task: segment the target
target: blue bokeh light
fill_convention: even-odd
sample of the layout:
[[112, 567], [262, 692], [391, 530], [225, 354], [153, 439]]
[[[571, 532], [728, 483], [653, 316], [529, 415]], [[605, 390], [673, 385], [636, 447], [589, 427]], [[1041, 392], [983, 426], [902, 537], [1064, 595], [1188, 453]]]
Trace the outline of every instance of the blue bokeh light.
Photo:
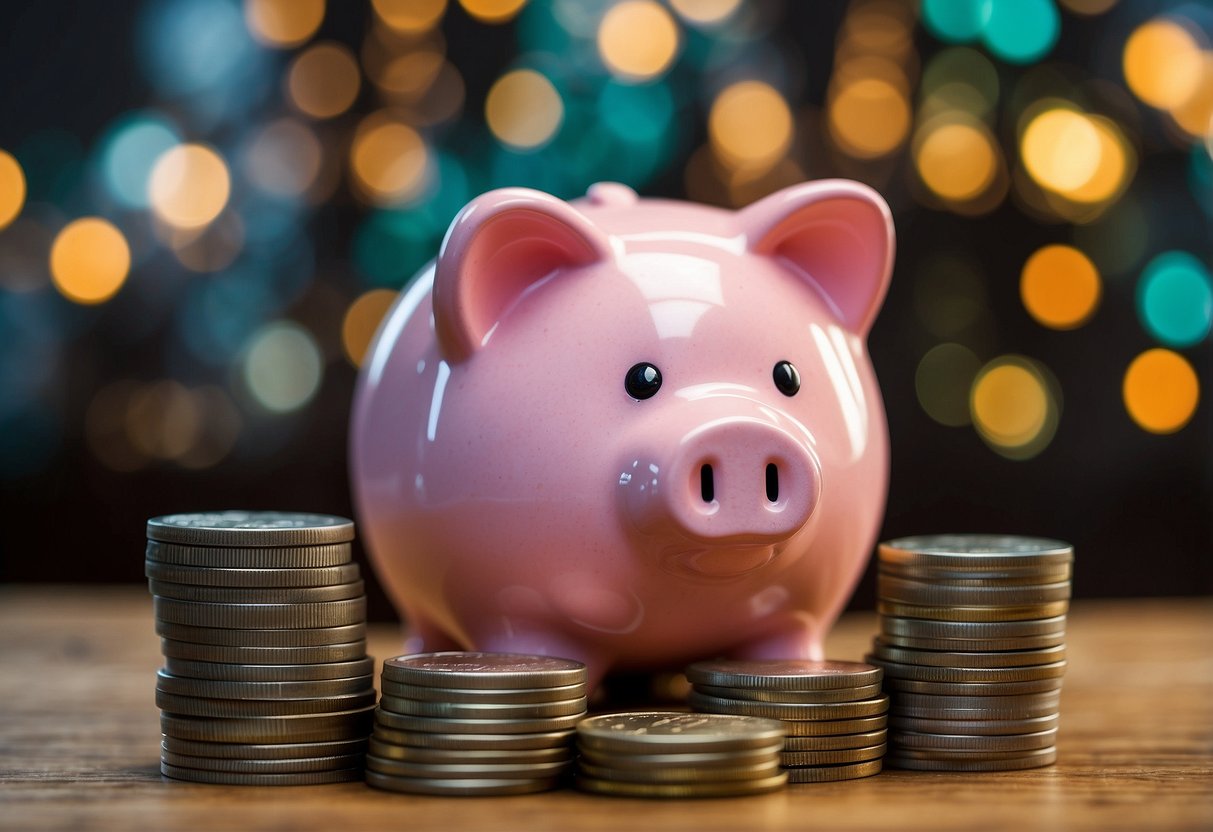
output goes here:
[[197, 94], [235, 85], [249, 70], [259, 51], [246, 28], [240, 6], [232, 0], [161, 0], [146, 5], [139, 31], [140, 56], [146, 66], [148, 80], [161, 93], [172, 96]]
[[172, 147], [181, 142], [181, 136], [176, 127], [167, 117], [153, 111], [137, 111], [123, 116], [112, 124], [102, 142], [100, 165], [103, 181], [108, 193], [123, 206], [135, 209], [143, 209], [149, 206], [147, 187], [151, 172], [158, 157]]

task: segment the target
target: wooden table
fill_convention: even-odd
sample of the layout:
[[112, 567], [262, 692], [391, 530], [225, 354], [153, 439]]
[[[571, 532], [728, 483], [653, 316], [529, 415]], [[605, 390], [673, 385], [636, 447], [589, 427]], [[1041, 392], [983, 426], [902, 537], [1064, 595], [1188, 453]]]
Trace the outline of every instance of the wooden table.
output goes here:
[[[1076, 603], [1071, 611], [1058, 764], [1044, 769], [998, 774], [952, 774], [891, 771], [860, 781], [790, 787], [776, 794], [748, 798], [684, 801], [612, 799], [568, 791], [504, 798], [422, 798], [381, 792], [359, 784], [285, 788], [205, 786], [162, 779], [158, 771], [158, 712], [154, 703], [154, 674], [160, 662], [150, 600], [142, 588], [10, 587], [0, 588], [0, 827], [12, 829], [359, 829], [696, 830], [803, 829], [989, 830], [1088, 829], [1213, 829], [1213, 599], [1164, 599]], [[830, 637], [828, 655], [841, 658], [862, 656], [875, 629], [874, 614], [849, 614]], [[373, 626], [369, 651], [381, 658], [395, 654], [395, 627]]]

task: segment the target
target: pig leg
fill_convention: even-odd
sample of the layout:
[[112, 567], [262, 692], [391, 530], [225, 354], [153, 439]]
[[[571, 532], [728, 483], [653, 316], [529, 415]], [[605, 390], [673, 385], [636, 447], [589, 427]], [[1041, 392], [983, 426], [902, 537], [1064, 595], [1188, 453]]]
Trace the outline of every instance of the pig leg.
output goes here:
[[464, 649], [456, 642], [424, 616], [415, 615], [410, 617], [408, 622], [404, 629], [404, 642], [403, 649], [405, 654], [459, 650]]
[[772, 629], [747, 641], [730, 651], [730, 657], [745, 660], [780, 659], [801, 659], [820, 660], [824, 657], [823, 640], [828, 627], [818, 619], [803, 613], [794, 613], [785, 617]]

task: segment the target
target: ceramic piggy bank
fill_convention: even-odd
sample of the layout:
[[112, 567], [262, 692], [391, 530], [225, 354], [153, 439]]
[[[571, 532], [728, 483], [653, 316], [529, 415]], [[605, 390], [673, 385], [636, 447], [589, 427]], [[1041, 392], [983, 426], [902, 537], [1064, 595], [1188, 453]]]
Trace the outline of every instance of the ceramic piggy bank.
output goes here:
[[609, 669], [674, 668], [700, 658], [821, 658], [823, 639], [864, 569], [882, 518], [888, 475], [887, 426], [865, 339], [885, 295], [892, 264], [893, 232], [888, 206], [867, 186], [836, 179], [792, 186], [737, 212], [679, 202], [642, 199], [624, 185], [601, 183], [571, 204], [537, 191], [504, 188], [475, 198], [453, 221], [436, 259], [393, 306], [366, 357], [356, 395], [352, 425], [352, 476], [358, 516], [377, 574], [409, 626], [405, 651], [468, 649], [559, 655], [587, 662], [592, 685]]

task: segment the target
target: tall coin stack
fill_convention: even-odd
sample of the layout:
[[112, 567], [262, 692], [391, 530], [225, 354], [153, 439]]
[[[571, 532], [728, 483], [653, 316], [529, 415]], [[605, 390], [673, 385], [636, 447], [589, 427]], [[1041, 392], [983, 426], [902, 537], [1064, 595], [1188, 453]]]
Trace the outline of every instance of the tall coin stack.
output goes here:
[[576, 785], [581, 789], [593, 793], [632, 797], [679, 798], [738, 796], [766, 793], [784, 787], [788, 776], [779, 769], [784, 733], [779, 722], [755, 717], [674, 712], [635, 712], [594, 716], [581, 721], [577, 728], [578, 759]]
[[887, 764], [901, 768], [942, 771], [1002, 771], [1050, 765], [1055, 761], [1061, 684], [1065, 666], [1065, 624], [1071, 590], [1073, 548], [1061, 541], [1021, 537], [966, 534], [912, 537], [882, 543], [879, 548], [878, 594], [881, 631], [867, 660], [885, 669], [885, 687], [892, 696]]
[[705, 661], [688, 666], [686, 674], [693, 687], [688, 701], [697, 711], [762, 717], [781, 720], [788, 736], [780, 759], [792, 783], [811, 783], [856, 779], [879, 774], [885, 749], [889, 697], [881, 693], [882, 672], [878, 667], [856, 662], [795, 660], [770, 660], [762, 661]]
[[398, 792], [437, 795], [508, 795], [543, 791], [560, 786], [572, 769], [572, 731], [586, 712], [586, 666], [580, 662], [552, 657], [500, 653], [440, 652], [397, 657], [384, 662], [381, 680], [382, 693], [368, 752], [366, 778], [369, 785]]
[[354, 525], [346, 518], [313, 514], [229, 511], [156, 517], [148, 521], [145, 570], [154, 599], [156, 632], [161, 636], [165, 666], [158, 674], [156, 701], [162, 712], [161, 773], [176, 779], [239, 785], [300, 785], [360, 780], [375, 698], [372, 659], [366, 655], [365, 595], [358, 565], [350, 560]]

